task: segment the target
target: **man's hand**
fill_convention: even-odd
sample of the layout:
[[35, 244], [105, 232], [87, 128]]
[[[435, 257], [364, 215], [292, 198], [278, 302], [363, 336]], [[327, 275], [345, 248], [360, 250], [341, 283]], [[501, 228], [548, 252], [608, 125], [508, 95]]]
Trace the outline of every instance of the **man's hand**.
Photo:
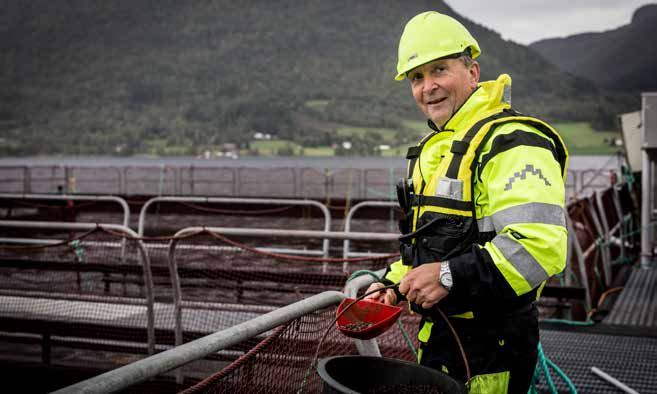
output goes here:
[[408, 301], [413, 302], [425, 309], [429, 309], [447, 295], [448, 291], [440, 284], [440, 274], [441, 262], [423, 264], [413, 269], [404, 277], [400, 283], [399, 290], [401, 294], [404, 294]]
[[[390, 289], [386, 289], [379, 292], [372, 293], [364, 298], [367, 299], [372, 299], [384, 303], [388, 305], [393, 305], [393, 306], [397, 304], [397, 298], [394, 290]], [[370, 285], [366, 292], [367, 293], [385, 287], [381, 282], [375, 282]]]

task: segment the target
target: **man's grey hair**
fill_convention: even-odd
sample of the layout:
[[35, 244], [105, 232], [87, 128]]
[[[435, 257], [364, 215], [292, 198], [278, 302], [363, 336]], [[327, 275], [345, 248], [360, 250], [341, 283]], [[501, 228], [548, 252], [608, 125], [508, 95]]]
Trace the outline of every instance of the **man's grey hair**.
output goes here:
[[460, 58], [463, 63], [466, 66], [464, 67], [469, 67], [473, 65], [475, 62], [475, 60], [468, 54], [463, 54]]

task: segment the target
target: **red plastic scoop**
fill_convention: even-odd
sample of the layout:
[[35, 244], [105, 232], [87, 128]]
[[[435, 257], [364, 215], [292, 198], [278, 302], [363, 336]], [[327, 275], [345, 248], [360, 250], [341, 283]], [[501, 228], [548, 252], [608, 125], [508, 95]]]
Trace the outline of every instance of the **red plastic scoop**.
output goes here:
[[373, 300], [363, 299], [350, 306], [349, 309], [340, 316], [340, 313], [354, 301], [354, 298], [346, 298], [340, 304], [336, 312], [336, 316], [339, 316], [336, 322], [339, 330], [345, 335], [349, 337], [361, 339], [371, 339], [381, 334], [393, 325], [399, 316], [402, 310], [400, 307], [387, 305]]

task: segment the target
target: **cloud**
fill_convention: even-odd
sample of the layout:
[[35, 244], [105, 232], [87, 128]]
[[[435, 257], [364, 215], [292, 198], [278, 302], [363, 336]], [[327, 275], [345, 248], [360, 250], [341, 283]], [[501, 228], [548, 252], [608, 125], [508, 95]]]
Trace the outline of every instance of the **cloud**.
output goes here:
[[451, 8], [463, 16], [500, 33], [503, 38], [524, 44], [528, 44], [541, 39], [567, 36], [580, 33], [610, 30], [629, 23], [635, 10], [645, 4], [655, 3], [655, 1], [637, 0], [554, 0], [548, 1], [526, 0], [491, 0], [487, 1], [473, 0], [445, 0]]

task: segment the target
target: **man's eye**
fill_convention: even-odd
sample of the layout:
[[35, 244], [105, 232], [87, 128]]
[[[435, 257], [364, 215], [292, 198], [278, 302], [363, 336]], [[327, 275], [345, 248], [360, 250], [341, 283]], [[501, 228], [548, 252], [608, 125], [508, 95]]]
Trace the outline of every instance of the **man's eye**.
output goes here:
[[412, 82], [414, 82], [422, 80], [423, 77], [422, 74], [416, 73], [417, 74], [412, 74], [410, 78]]
[[436, 66], [432, 68], [432, 74], [438, 74], [442, 73], [445, 69], [445, 67], [441, 66]]

